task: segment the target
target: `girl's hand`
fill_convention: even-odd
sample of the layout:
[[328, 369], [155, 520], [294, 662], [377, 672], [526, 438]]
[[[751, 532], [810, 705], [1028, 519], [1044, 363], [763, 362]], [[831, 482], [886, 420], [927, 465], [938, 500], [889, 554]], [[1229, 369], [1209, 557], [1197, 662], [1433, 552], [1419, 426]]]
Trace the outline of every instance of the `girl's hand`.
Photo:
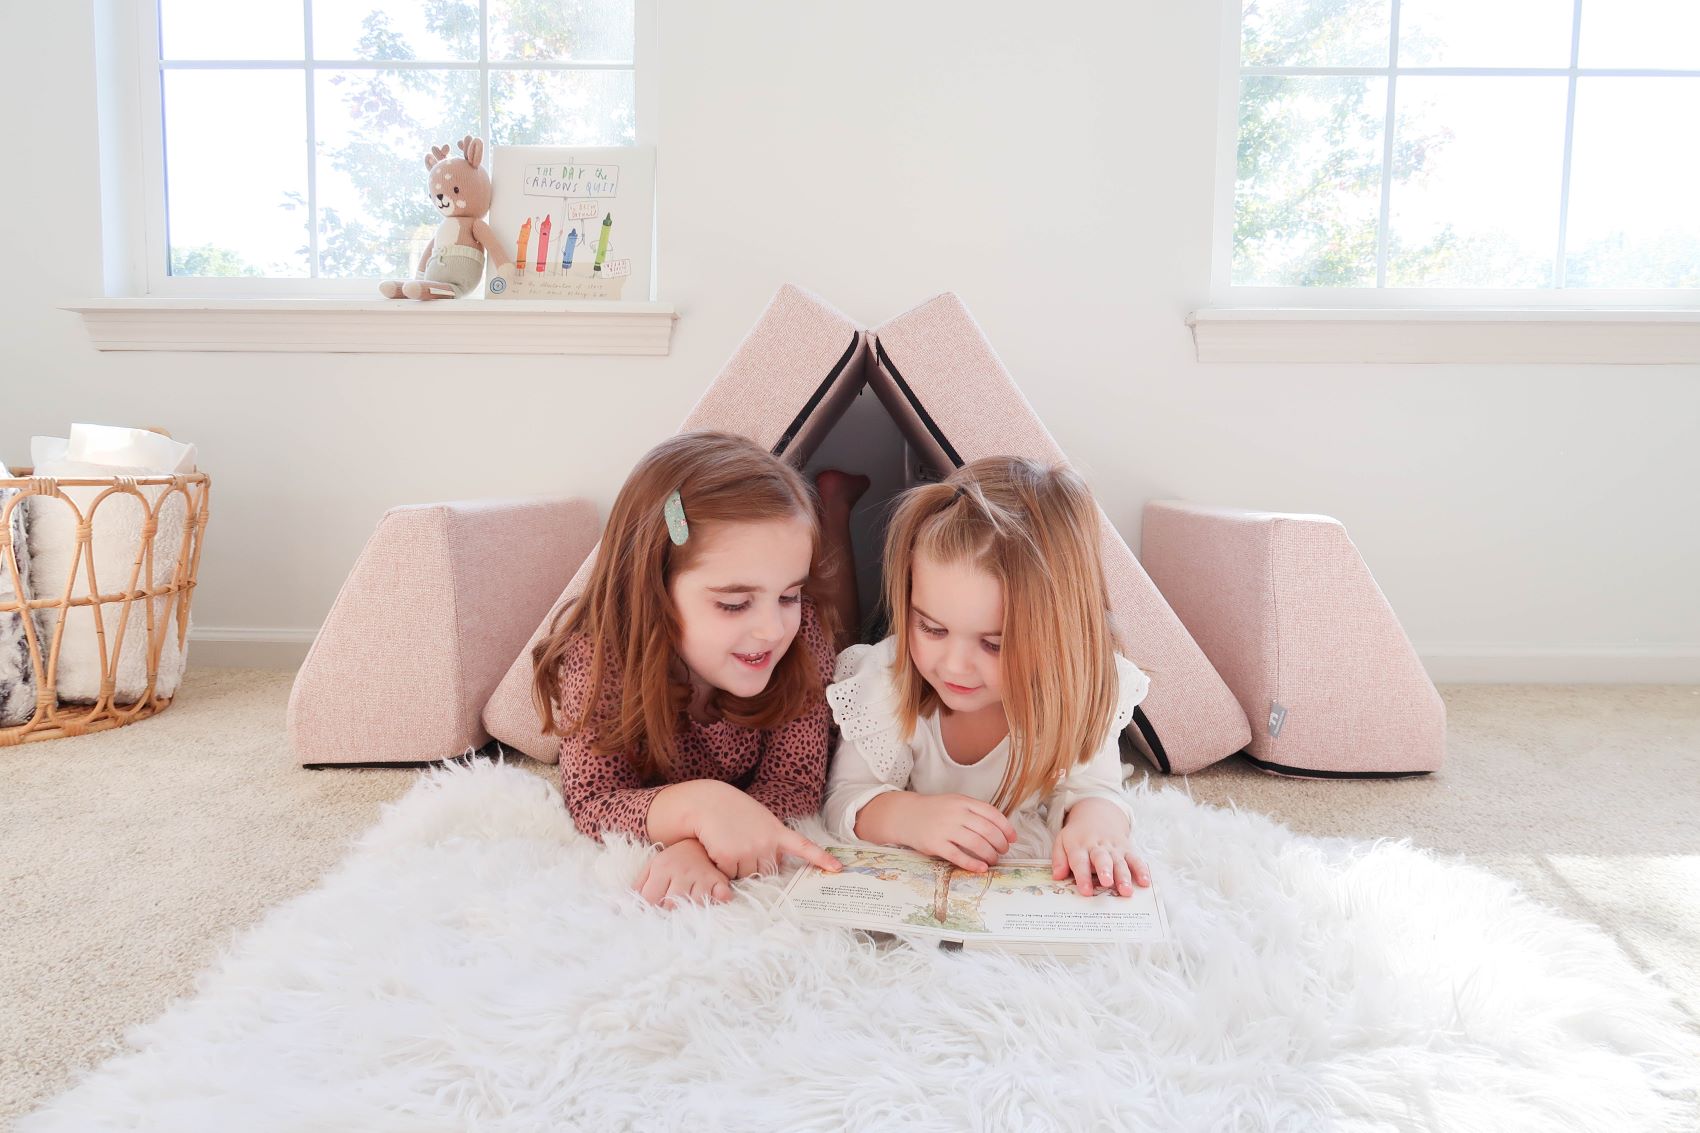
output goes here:
[[1129, 824], [1126, 814], [1111, 802], [1096, 797], [1080, 800], [1071, 808], [1053, 845], [1053, 879], [1062, 880], [1072, 873], [1079, 893], [1087, 898], [1095, 895], [1094, 883], [1121, 896], [1131, 896], [1135, 885], [1149, 888], [1150, 880], [1146, 867], [1134, 854], [1129, 843]]
[[692, 824], [695, 837], [714, 864], [727, 878], [742, 878], [776, 871], [783, 856], [793, 855], [832, 874], [842, 871], [842, 864], [822, 848], [785, 825], [766, 806], [732, 785], [710, 780], [699, 781], [704, 794], [697, 806]]
[[977, 873], [984, 872], [1006, 853], [1017, 838], [1016, 830], [1008, 818], [993, 804], [960, 794], [926, 795], [909, 792], [889, 792], [870, 801], [869, 808], [884, 798], [894, 800], [898, 809], [891, 817], [890, 836], [878, 840], [895, 842], [949, 861], [961, 868]]
[[651, 858], [633, 886], [648, 903], [655, 905], [674, 905], [685, 902], [723, 903], [731, 899], [732, 890], [726, 875], [714, 865], [700, 843], [693, 839], [685, 839], [663, 849]]

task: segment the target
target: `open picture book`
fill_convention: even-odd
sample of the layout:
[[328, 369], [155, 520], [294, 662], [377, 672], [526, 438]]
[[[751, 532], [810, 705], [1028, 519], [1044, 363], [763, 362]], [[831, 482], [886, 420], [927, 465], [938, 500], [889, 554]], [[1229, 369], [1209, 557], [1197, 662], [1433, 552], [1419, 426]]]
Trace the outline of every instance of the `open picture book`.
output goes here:
[[984, 873], [972, 873], [943, 860], [903, 850], [872, 847], [827, 846], [826, 850], [845, 866], [841, 873], [831, 875], [812, 865], [799, 870], [784, 893], [780, 910], [798, 919], [898, 935], [917, 935], [974, 948], [989, 948], [1003, 951], [1078, 954], [1098, 945], [1131, 943], [1170, 943], [1167, 920], [1154, 887], [1138, 888], [1127, 898], [1103, 889], [1091, 898], [1080, 896], [1072, 879], [1054, 880], [1049, 859], [1007, 859]]

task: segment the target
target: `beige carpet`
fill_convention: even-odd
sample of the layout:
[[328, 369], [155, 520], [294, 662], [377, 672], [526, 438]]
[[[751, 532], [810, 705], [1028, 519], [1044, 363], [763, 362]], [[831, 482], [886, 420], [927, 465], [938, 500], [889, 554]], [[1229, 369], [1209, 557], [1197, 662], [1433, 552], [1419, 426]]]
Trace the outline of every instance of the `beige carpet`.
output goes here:
[[[103, 735], [0, 750], [0, 1122], [8, 1124], [113, 1052], [126, 1027], [157, 1015], [172, 998], [192, 992], [194, 974], [270, 905], [309, 888], [386, 801], [404, 793], [416, 772], [304, 772], [291, 764], [281, 723], [291, 675], [263, 670], [204, 670], [191, 673], [177, 704], [159, 718]], [[1691, 1019], [1700, 1020], [1700, 714], [1700, 688], [1473, 687], [1443, 689], [1451, 717], [1450, 767], [1436, 778], [1398, 782], [1312, 782], [1273, 778], [1233, 761], [1189, 778], [1193, 797], [1264, 811], [1307, 833], [1406, 837], [1517, 879], [1538, 898], [1609, 931], [1633, 959], [1673, 988]]]

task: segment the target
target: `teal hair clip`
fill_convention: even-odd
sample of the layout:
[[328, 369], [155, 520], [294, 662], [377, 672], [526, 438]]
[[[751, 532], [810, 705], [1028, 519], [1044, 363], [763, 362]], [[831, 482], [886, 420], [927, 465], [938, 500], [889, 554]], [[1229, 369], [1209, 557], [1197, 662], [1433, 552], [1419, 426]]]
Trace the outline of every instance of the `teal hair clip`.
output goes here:
[[688, 539], [689, 531], [680, 493], [676, 489], [666, 499], [663, 512], [671, 542], [677, 546], [684, 545]]

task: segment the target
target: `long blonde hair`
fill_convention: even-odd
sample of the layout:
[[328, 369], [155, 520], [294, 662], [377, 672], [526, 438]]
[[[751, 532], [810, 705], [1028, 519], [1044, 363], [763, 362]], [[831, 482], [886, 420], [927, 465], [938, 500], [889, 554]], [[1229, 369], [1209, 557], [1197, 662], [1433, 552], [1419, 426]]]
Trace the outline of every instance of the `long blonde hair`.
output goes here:
[[1006, 811], [1058, 782], [1072, 766], [1088, 761], [1103, 742], [1114, 717], [1119, 687], [1107, 589], [1101, 562], [1099, 509], [1082, 479], [1068, 468], [1014, 457], [992, 457], [971, 462], [941, 482], [912, 489], [902, 497], [889, 525], [884, 556], [885, 600], [897, 641], [894, 675], [902, 733], [912, 735], [918, 719], [942, 707], [937, 693], [914, 667], [910, 654], [914, 623], [911, 605], [912, 562], [920, 552], [944, 564], [968, 564], [985, 571], [1001, 584], [1004, 606], [1001, 660], [1004, 710], [1010, 726], [1011, 758], [995, 802]]
[[[646, 780], [669, 777], [678, 760], [676, 733], [692, 692], [676, 661], [681, 626], [668, 589], [673, 576], [690, 568], [710, 532], [722, 525], [802, 518], [811, 531], [811, 574], [803, 589], [830, 641], [833, 633], [830, 604], [816, 599], [822, 542], [812, 492], [798, 471], [745, 437], [716, 432], [681, 433], [655, 447], [640, 460], [614, 500], [585, 590], [557, 613], [547, 636], [533, 649], [533, 700], [545, 734], [571, 735], [594, 724], [598, 753], [624, 755]], [[744, 727], [766, 729], [796, 718], [825, 695], [818, 663], [799, 636], [778, 663], [763, 693], [746, 699], [716, 689], [707, 703], [721, 718]], [[563, 660], [579, 636], [590, 642], [589, 687], [577, 719], [557, 723], [556, 702]], [[679, 491], [690, 531], [686, 543], [674, 546], [667, 531], [663, 507], [672, 491]], [[620, 679], [619, 705], [604, 718], [595, 715], [607, 681]]]

